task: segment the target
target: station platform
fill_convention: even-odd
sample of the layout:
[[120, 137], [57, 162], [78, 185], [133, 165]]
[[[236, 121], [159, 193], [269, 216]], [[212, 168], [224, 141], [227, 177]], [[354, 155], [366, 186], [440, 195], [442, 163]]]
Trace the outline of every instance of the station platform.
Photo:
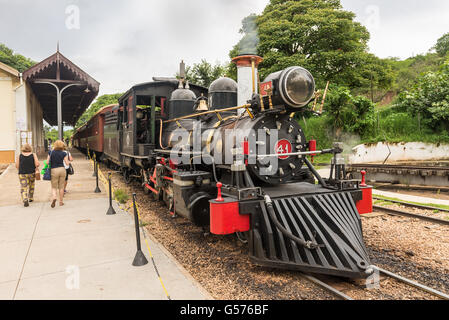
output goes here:
[[82, 154], [73, 150], [75, 175], [69, 177], [68, 193], [61, 208], [57, 202], [55, 209], [50, 207], [51, 188], [49, 181], [36, 181], [35, 201], [25, 208], [20, 200], [19, 183], [16, 169], [13, 164], [0, 177], [0, 299], [8, 300], [35, 299], [78, 300], [91, 299], [95, 300], [110, 299], [166, 300], [171, 299], [203, 300], [212, 298], [175, 260], [164, 248], [149, 236], [147, 240], [155, 263], [160, 275], [157, 274], [142, 234], [142, 250], [150, 263], [140, 267], [133, 267], [132, 263], [136, 250], [136, 240], [133, 216], [122, 210], [114, 203], [117, 215], [106, 216], [109, 203], [105, 186], [99, 185], [103, 193], [95, 194], [95, 179], [92, 175], [92, 165]]

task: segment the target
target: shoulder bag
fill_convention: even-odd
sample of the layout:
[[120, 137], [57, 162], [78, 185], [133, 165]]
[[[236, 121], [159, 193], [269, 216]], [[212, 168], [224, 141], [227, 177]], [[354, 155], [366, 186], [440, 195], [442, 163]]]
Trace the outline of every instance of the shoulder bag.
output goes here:
[[50, 181], [51, 181], [51, 156], [53, 152], [53, 150], [50, 154], [48, 166], [43, 176], [43, 180]]

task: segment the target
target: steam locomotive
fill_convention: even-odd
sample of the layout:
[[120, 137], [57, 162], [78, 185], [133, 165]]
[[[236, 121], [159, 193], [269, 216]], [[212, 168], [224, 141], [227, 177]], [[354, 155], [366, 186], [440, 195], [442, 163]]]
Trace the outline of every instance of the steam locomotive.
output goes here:
[[[219, 78], [207, 88], [185, 82], [183, 64], [180, 71], [181, 79], [169, 78], [155, 78], [150, 82], [134, 86], [123, 95], [115, 106], [108, 106], [98, 112], [86, 126], [79, 129], [73, 137], [73, 145], [84, 151], [95, 153], [110, 166], [120, 170], [127, 184], [136, 178], [150, 197], [165, 202], [172, 216], [179, 215], [217, 235], [235, 234], [242, 240], [247, 241], [251, 261], [257, 265], [353, 278], [366, 277], [373, 272], [363, 238], [360, 214], [371, 210], [372, 200], [369, 188], [360, 185], [359, 181], [346, 179], [342, 145], [338, 142], [329, 150], [315, 150], [315, 143], [307, 141], [302, 128], [294, 118], [295, 113], [302, 111], [315, 97], [315, 80], [307, 69], [294, 66], [270, 75], [260, 84], [257, 80], [257, 66], [262, 59], [256, 56], [246, 55], [235, 58], [238, 70], [238, 83], [227, 77]], [[307, 157], [327, 153], [333, 155], [330, 178], [322, 178]]]

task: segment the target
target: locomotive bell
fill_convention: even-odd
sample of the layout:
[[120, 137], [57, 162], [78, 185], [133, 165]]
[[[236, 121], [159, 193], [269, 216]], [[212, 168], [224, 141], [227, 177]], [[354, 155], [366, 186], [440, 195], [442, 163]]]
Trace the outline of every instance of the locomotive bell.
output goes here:
[[264, 81], [264, 83], [271, 82], [273, 86], [273, 93], [272, 97], [274, 105], [278, 105], [285, 104], [290, 107], [295, 109], [304, 107], [311, 101], [314, 96], [315, 90], [315, 82], [311, 73], [303, 67], [294, 66], [285, 69], [281, 71], [270, 74]]
[[195, 112], [199, 112], [208, 111], [209, 109], [207, 102], [207, 98], [202, 95], [204, 94], [201, 94], [201, 96], [197, 98], [196, 102], [195, 103]]

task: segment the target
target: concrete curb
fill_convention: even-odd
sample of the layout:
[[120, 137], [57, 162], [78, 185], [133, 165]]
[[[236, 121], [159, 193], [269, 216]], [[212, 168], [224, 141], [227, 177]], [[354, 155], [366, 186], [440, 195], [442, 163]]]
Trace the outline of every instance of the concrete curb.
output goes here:
[[[145, 229], [145, 227], [140, 227], [144, 234], [144, 238], [146, 237], [156, 244], [161, 251], [172, 261], [185, 277], [193, 283], [200, 291], [206, 298], [205, 300], [215, 300], [209, 292], [195, 279], [193, 277], [178, 261], [154, 236]], [[131, 218], [133, 217], [132, 213], [127, 210], [121, 206], [118, 202], [114, 200], [115, 203], [120, 210], [121, 210]]]
[[10, 169], [13, 165], [14, 164], [10, 164], [2, 174], [0, 174], [0, 178], [1, 180], [3, 176], [6, 175], [6, 174]]
[[167, 257], [172, 260], [184, 276], [194, 284], [207, 298], [206, 300], [215, 300], [207, 290], [195, 279], [193, 277], [177, 260], [155, 237], [146, 230], [145, 229], [145, 234], [151, 239]]

